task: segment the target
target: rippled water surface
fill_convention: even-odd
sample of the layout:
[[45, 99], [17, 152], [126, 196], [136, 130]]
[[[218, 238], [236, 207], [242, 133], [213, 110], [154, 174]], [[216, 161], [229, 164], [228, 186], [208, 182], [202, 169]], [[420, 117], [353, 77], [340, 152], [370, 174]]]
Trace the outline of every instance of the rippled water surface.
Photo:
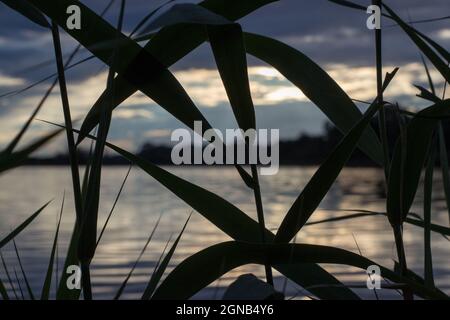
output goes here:
[[[123, 297], [128, 299], [139, 298], [167, 242], [176, 237], [191, 211], [189, 207], [150, 177], [135, 167], [129, 178], [92, 263], [92, 277], [94, 298], [111, 298], [130, 270], [160, 214], [163, 213], [163, 218], [152, 241], [130, 280]], [[73, 227], [74, 215], [69, 167], [23, 167], [0, 176], [0, 239], [46, 202], [54, 198], [50, 206], [16, 239], [23, 266], [35, 293], [40, 293], [48, 262], [56, 226], [56, 221], [64, 190], [66, 190], [66, 201], [60, 235], [58, 273], [62, 270], [64, 253]], [[361, 254], [387, 267], [391, 267], [396, 256], [394, 243], [389, 225], [384, 217], [375, 216], [304, 227], [298, 235], [297, 242], [335, 246], [358, 253], [358, 245]], [[382, 172], [375, 169], [352, 169], [344, 170], [310, 221], [314, 221], [347, 214], [340, 209], [360, 209], [384, 212], [384, 200], [382, 196]], [[275, 230], [297, 196], [314, 172], [315, 168], [285, 167], [275, 176], [262, 177], [262, 188], [266, 221], [269, 228]], [[172, 172], [220, 195], [255, 219], [256, 213], [253, 195], [244, 185], [233, 168], [218, 169], [206, 168], [166, 168]], [[169, 269], [190, 255], [210, 245], [231, 239], [195, 212], [173, 258]], [[432, 234], [433, 260], [436, 284], [445, 292], [450, 293], [450, 279], [449, 242], [439, 234]], [[126, 173], [127, 167], [105, 167], [103, 173], [99, 226], [103, 224]], [[408, 224], [405, 228], [405, 243], [409, 267], [419, 274], [423, 274], [423, 230]], [[206, 289], [197, 294], [196, 298], [220, 298], [223, 293], [223, 288], [240, 274], [250, 272], [263, 275], [262, 267], [254, 265], [247, 265], [230, 272]], [[332, 265], [323, 266], [344, 283], [357, 287], [365, 286], [366, 278], [364, 271], [349, 267]], [[434, 186], [433, 223], [448, 226], [448, 215], [442, 191], [442, 184], [437, 174]], [[289, 296], [304, 297], [305, 292], [276, 274], [276, 287], [281, 290], [285, 287]], [[1, 250], [12, 277], [15, 269], [20, 274], [13, 247], [9, 245]], [[419, 190], [413, 211], [422, 214], [422, 191]], [[381, 290], [380, 296], [386, 298], [399, 298], [395, 291]], [[375, 298], [367, 289], [356, 288], [357, 292], [367, 298]], [[0, 266], [0, 277], [6, 282], [5, 270]]]

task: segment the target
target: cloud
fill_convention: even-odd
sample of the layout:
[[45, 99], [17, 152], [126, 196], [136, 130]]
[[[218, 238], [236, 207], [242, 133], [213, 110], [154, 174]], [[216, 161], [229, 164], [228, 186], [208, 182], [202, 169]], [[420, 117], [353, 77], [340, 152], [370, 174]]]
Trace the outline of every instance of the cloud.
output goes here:
[[442, 29], [437, 32], [437, 37], [442, 40], [450, 40], [450, 29]]
[[25, 80], [21, 78], [8, 76], [9, 75], [4, 75], [0, 70], [0, 88], [7, 87], [15, 87], [26, 84], [25, 83]]
[[149, 138], [161, 138], [170, 137], [172, 132], [171, 130], [165, 129], [154, 129], [156, 130], [152, 130], [146, 131], [143, 135], [144, 137]]
[[149, 119], [153, 119], [154, 117], [153, 113], [151, 111], [143, 109], [134, 109], [126, 108], [122, 107], [114, 111], [113, 115], [117, 118], [130, 119], [142, 118]]
[[[374, 65], [375, 60], [373, 32], [366, 28], [367, 13], [342, 7], [325, 0], [284, 0], [267, 5], [239, 21], [245, 31], [266, 35], [287, 43], [305, 54], [324, 68], [352, 98], [370, 101], [374, 98], [376, 85]], [[320, 134], [325, 118], [303, 93], [274, 69], [249, 55], [249, 70], [250, 84], [260, 127], [280, 128], [282, 138], [297, 136], [301, 132]], [[31, 83], [55, 72], [54, 55], [50, 32], [33, 24], [0, 3], [0, 94]], [[222, 129], [236, 125], [220, 76], [215, 67], [214, 57], [209, 44], [205, 43], [170, 68], [196, 104], [214, 126]], [[136, 93], [115, 110], [110, 134], [111, 140], [124, 142], [131, 147], [137, 147], [147, 139], [165, 141], [167, 131], [181, 127], [181, 123], [141, 93]], [[413, 84], [427, 86], [427, 80], [420, 61], [419, 51], [399, 27], [389, 27], [383, 31], [383, 55], [384, 71], [390, 71], [396, 66], [402, 67], [386, 92], [386, 98], [417, 108], [427, 104], [414, 96], [417, 92]], [[104, 90], [107, 76], [107, 71], [102, 63], [95, 59], [67, 71], [68, 89], [73, 119], [82, 119]], [[49, 82], [36, 87], [19, 96], [0, 99], [0, 144], [4, 145], [14, 136], [29, 116], [48, 87]], [[443, 16], [448, 8], [448, 0], [404, 0], [392, 2], [393, 8], [403, 17], [418, 20]], [[129, 31], [151, 10], [166, 0], [134, 0], [128, 5], [124, 29]], [[56, 87], [37, 117], [56, 122], [63, 123], [63, 118], [59, 93]], [[447, 48], [450, 43], [450, 32], [446, 21], [416, 25], [421, 31], [430, 35]], [[49, 125], [35, 121], [24, 140], [31, 139], [52, 129]], [[76, 44], [65, 32], [61, 32], [63, 51], [69, 53]], [[98, 13], [110, 0], [84, 1]], [[106, 16], [107, 21], [114, 24], [117, 19], [118, 6], [116, 4]], [[429, 64], [437, 88], [442, 88], [441, 76]], [[47, 149], [52, 151], [66, 148], [62, 138]], [[75, 62], [89, 54], [84, 50], [76, 57]], [[357, 1], [364, 6], [371, 1]]]
[[[316, 108], [300, 108], [295, 106], [312, 105], [306, 96], [275, 69], [268, 66], [249, 67], [250, 86], [259, 119], [258, 124], [281, 129], [285, 137], [293, 137], [302, 131], [320, 133], [324, 119], [312, 113]], [[164, 141], [168, 131], [180, 127], [180, 123], [150, 99], [141, 93], [136, 93], [116, 108], [113, 114], [113, 125], [110, 135], [116, 139], [128, 138], [141, 143], [146, 139]], [[222, 81], [217, 70], [193, 69], [173, 72], [174, 74], [199, 108], [213, 124], [217, 123], [222, 125], [223, 129], [236, 126]], [[366, 101], [372, 101], [376, 94], [376, 80], [375, 69], [371, 66], [354, 67], [341, 64], [331, 64], [323, 67], [351, 98]], [[402, 66], [384, 95], [388, 101], [397, 101], [408, 107], [421, 107], [427, 104], [414, 96], [419, 92], [412, 84], [427, 86], [427, 78], [421, 63], [410, 63]], [[8, 102], [0, 110], [9, 110], [0, 120], [0, 143], [6, 143], [19, 130], [41, 98], [47, 86], [41, 85], [24, 97], [18, 96]], [[104, 90], [107, 73], [103, 72], [82, 82], [69, 84], [68, 89], [73, 119], [82, 119]], [[59, 92], [55, 89], [37, 117], [59, 123], [64, 122]], [[49, 126], [35, 122], [30, 133], [31, 138], [35, 132], [41, 133]], [[436, 83], [436, 88], [441, 88], [443, 83], [438, 72], [431, 67], [431, 74]], [[300, 127], [298, 116], [306, 120], [309, 116], [315, 123], [304, 123]], [[384, 71], [391, 71], [395, 67], [386, 65]], [[268, 108], [275, 109], [274, 113], [269, 112]]]

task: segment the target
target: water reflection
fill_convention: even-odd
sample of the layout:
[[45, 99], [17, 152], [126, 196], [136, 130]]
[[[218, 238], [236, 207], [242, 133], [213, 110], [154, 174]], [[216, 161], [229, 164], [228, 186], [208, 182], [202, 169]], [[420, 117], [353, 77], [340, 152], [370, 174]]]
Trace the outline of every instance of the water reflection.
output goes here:
[[[129, 282], [124, 298], [139, 298], [167, 241], [177, 235], [191, 209], [150, 177], [137, 169], [133, 169], [92, 264], [94, 294], [95, 298], [111, 298], [135, 261], [159, 215], [163, 212], [163, 218], [154, 238]], [[67, 190], [66, 202], [60, 236], [59, 255], [59, 273], [62, 267], [64, 254], [73, 225], [73, 200], [70, 194], [71, 186], [69, 169], [64, 167], [24, 167], [2, 175], [0, 197], [0, 235], [5, 235], [12, 227], [17, 225], [48, 200], [55, 199], [36, 221], [17, 238], [17, 243], [25, 270], [35, 292], [40, 292], [47, 266], [56, 225], [63, 190]], [[355, 238], [363, 255], [391, 268], [396, 255], [392, 234], [385, 218], [377, 216], [310, 226], [306, 227], [298, 234], [297, 242], [336, 246], [358, 253]], [[337, 209], [360, 209], [378, 211], [385, 211], [380, 187], [383, 173], [375, 169], [345, 169], [318, 209], [312, 217], [312, 221], [345, 214]], [[262, 176], [262, 191], [268, 228], [275, 230], [293, 202], [314, 172], [315, 168], [300, 168], [290, 167], [281, 169], [277, 176]], [[214, 192], [231, 202], [255, 219], [256, 211], [252, 193], [246, 188], [233, 168], [221, 169], [189, 168], [168, 168], [174, 173]], [[210, 245], [231, 239], [199, 215], [195, 213], [171, 262], [171, 268], [188, 256]], [[103, 174], [99, 226], [104, 222], [127, 170], [127, 167], [106, 167]], [[450, 267], [448, 257], [448, 241], [438, 234], [432, 235], [433, 260], [437, 285], [446, 292], [450, 291]], [[409, 266], [419, 274], [423, 274], [423, 229], [407, 225], [405, 229], [405, 243]], [[242, 272], [251, 272], [263, 275], [263, 268], [253, 265], [247, 265], [232, 271], [196, 296], [204, 298], [221, 298], [221, 289]], [[363, 271], [343, 266], [325, 265], [326, 269], [346, 283], [357, 286], [365, 285], [366, 277]], [[448, 225], [448, 217], [445, 205], [441, 181], [435, 180], [433, 222], [444, 225]], [[2, 251], [11, 273], [18, 266], [12, 246], [7, 246]], [[289, 282], [287, 288], [289, 294], [302, 299], [304, 292]], [[412, 211], [421, 213], [422, 196], [420, 191]], [[398, 293], [382, 291], [381, 298], [398, 298]], [[372, 294], [365, 289], [354, 289], [367, 298], [373, 298]], [[279, 289], [283, 287], [284, 279], [278, 276], [275, 283]], [[2, 279], [6, 279], [4, 270], [0, 267]]]

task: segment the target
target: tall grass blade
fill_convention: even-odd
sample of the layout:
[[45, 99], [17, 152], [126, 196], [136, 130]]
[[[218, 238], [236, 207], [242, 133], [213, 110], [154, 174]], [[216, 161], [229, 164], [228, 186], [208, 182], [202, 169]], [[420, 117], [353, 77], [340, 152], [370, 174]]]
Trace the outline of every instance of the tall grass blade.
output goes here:
[[[325, 219], [309, 222], [304, 225], [308, 226], [326, 223], [350, 220], [357, 218], [371, 217], [376, 216], [387, 216], [387, 213], [377, 212], [361, 212], [337, 217]], [[431, 223], [429, 226], [431, 231], [438, 233], [444, 236], [450, 236], [450, 228], [449, 228]], [[406, 217], [405, 222], [418, 227], [422, 228], [426, 227], [425, 226], [424, 222], [416, 218], [417, 219]]]
[[[343, 134], [347, 134], [358, 121], [362, 118], [362, 114], [350, 98], [328, 74], [319, 66], [305, 55], [293, 48], [281, 42], [264, 36], [248, 33], [244, 33], [245, 45], [248, 53], [265, 62], [272, 66], [302, 91], [328, 118]], [[374, 130], [369, 126], [364, 132], [358, 147], [363, 151], [378, 164], [383, 164], [383, 150], [379, 140]]]
[[[92, 300], [91, 284], [90, 280], [89, 267], [90, 263], [94, 256], [97, 243], [97, 229], [101, 179], [103, 157], [105, 145], [111, 122], [111, 113], [106, 107], [101, 114], [98, 130], [98, 139], [96, 140], [92, 163], [92, 167], [90, 168], [83, 214], [81, 222], [80, 237], [78, 248], [78, 254], [83, 272], [82, 278], [84, 298], [87, 300]], [[120, 55], [120, 49], [116, 47], [112, 53], [110, 68], [108, 76], [107, 85], [111, 92], [114, 92], [113, 81]], [[119, 14], [117, 32], [121, 34], [126, 1], [122, 0]], [[110, 97], [111, 103], [114, 98]]]
[[[142, 158], [118, 147], [108, 142], [107, 146], [118, 153], [123, 157], [143, 170], [159, 182], [224, 232], [235, 239], [251, 242], [260, 242], [260, 232], [258, 223], [249, 217], [235, 206], [211, 192], [178, 177]], [[288, 266], [276, 266], [279, 271], [300, 285], [311, 286], [319, 283], [323, 284], [325, 283], [340, 284], [338, 280], [319, 266], [314, 264], [295, 264]], [[313, 293], [323, 298], [338, 299], [359, 299], [354, 293], [344, 287], [330, 289], [326, 288], [321, 288]], [[274, 237], [273, 233], [266, 229], [267, 238], [268, 242], [272, 242]], [[91, 139], [97, 139], [93, 136], [89, 135], [87, 137]], [[61, 127], [61, 125], [56, 124], [46, 121], [48, 123]], [[300, 269], [301, 273], [297, 273]]]
[[6, 263], [2, 254], [0, 250], [0, 257], [2, 261], [2, 264], [6, 274], [9, 284], [10, 287], [13, 292], [15, 299], [17, 300], [19, 299], [14, 285], [7, 267]]
[[[326, 246], [302, 244], [283, 244], [267, 245], [233, 242], [224, 242], [205, 249], [191, 256], [182, 262], [169, 274], [158, 288], [153, 296], [154, 300], [167, 299], [187, 299], [226, 273], [233, 269], [246, 264], [264, 264], [267, 256], [269, 257], [272, 265], [286, 264], [289, 260], [299, 263], [322, 263], [341, 264], [351, 266], [365, 270], [371, 265], [379, 265], [364, 257], [345, 250]], [[449, 299], [447, 295], [435, 288], [430, 289], [406, 277], [402, 277], [381, 265], [381, 276], [399, 284], [405, 284], [413, 290], [417, 295], [430, 298]]]
[[121, 194], [125, 185], [132, 168], [132, 165], [130, 165], [126, 174], [123, 180], [119, 190], [117, 194], [112, 207], [104, 224], [97, 240], [96, 247], [97, 247], [105, 231], [109, 221], [114, 211]]
[[78, 158], [74, 138], [72, 131], [72, 121], [68, 96], [67, 89], [61, 45], [58, 26], [53, 20], [52, 22], [52, 36], [56, 61], [62, 106], [63, 110], [66, 132], [67, 145], [68, 145], [69, 158], [74, 196], [77, 221], [79, 221], [81, 217], [83, 205], [81, 195], [80, 181], [78, 163]]
[[[319, 205], [336, 179], [353, 152], [361, 136], [373, 117], [379, 109], [380, 105], [375, 100], [371, 105], [364, 115], [362, 119], [358, 121], [350, 132], [345, 135], [345, 136], [323, 164], [319, 168], [305, 187], [284, 218], [279, 228], [275, 238], [275, 242], [289, 242], [304, 225]], [[395, 69], [393, 73], [386, 79], [383, 88], [387, 86], [398, 69]]]
[[[174, 25], [163, 29], [156, 34], [150, 43], [145, 46], [144, 50], [158, 59], [164, 66], [169, 67], [188, 54], [207, 40], [207, 34], [203, 26], [197, 25]], [[248, 0], [236, 2], [232, 2], [221, 0], [205, 0], [198, 5], [204, 8], [231, 21], [234, 21], [243, 17], [265, 5], [278, 0]], [[115, 101], [115, 108], [138, 90], [128, 82], [123, 75], [119, 74], [115, 81], [116, 92], [114, 93]], [[78, 139], [78, 144], [98, 123], [102, 102], [100, 98], [90, 110], [83, 123], [81, 129], [81, 133]], [[101, 97], [107, 97], [109, 94], [104, 92]], [[177, 116], [177, 114], [172, 114], [183, 122], [182, 118]], [[166, 103], [159, 103], [165, 108]], [[191, 122], [188, 126], [192, 126], [193, 122]], [[133, 61], [133, 65], [138, 63]]]
[[328, 0], [328, 1], [344, 6], [355, 9], [366, 11], [367, 9], [368, 8], [362, 5], [357, 4], [350, 1], [342, 0]]
[[252, 129], [256, 129], [256, 119], [254, 107], [250, 91], [245, 46], [241, 26], [237, 24], [225, 24], [227, 25], [213, 26], [211, 25], [207, 26], [209, 39], [215, 58], [216, 63], [236, 119], [240, 128], [244, 130]]
[[[413, 24], [431, 22], [449, 19], [450, 17], [446, 16], [437, 18], [427, 19], [414, 21], [410, 21], [409, 25], [404, 22], [400, 24], [398, 21], [399, 17], [395, 15], [391, 15], [382, 13], [383, 16], [393, 20], [398, 23], [395, 24], [403, 28], [406, 26], [408, 30], [413, 32], [418, 35], [430, 45], [443, 57], [450, 63], [450, 53], [440, 45], [433, 40], [429, 37], [421, 32], [415, 29], [411, 25]], [[328, 1], [351, 8], [366, 11], [367, 9], [366, 7], [349, 1], [341, 0], [328, 0]], [[417, 39], [414, 35], [413, 37], [410, 36], [415, 43]], [[420, 47], [426, 47], [422, 42]], [[419, 38], [419, 43], [421, 40]]]
[[3, 247], [12, 240], [22, 231], [43, 211], [48, 205], [51, 201], [50, 201], [45, 204], [28, 218], [17, 227], [10, 233], [0, 241], [0, 249]]
[[[56, 4], [50, 0], [29, 0], [58, 23], [61, 27], [66, 28], [65, 11], [68, 5], [76, 3], [80, 8], [84, 20], [93, 22], [85, 25], [82, 32], [64, 29], [85, 47], [105, 63], [111, 66], [112, 50], [96, 49], [92, 47], [98, 43], [107, 40], [118, 40], [124, 43], [116, 59], [117, 63], [115, 71], [120, 74], [133, 86], [139, 89], [189, 127], [193, 127], [195, 121], [202, 121], [207, 124], [205, 119], [176, 79], [152, 54], [142, 48], [136, 43], [111, 26], [88, 8], [78, 1], [62, 0]], [[107, 93], [104, 97], [104, 103], [109, 104], [115, 93]], [[99, 111], [105, 108], [102, 102]]]
[[65, 271], [68, 265], [79, 265], [78, 258], [75, 254], [75, 250], [74, 246], [78, 244], [78, 240], [83, 208], [83, 202], [81, 190], [78, 162], [78, 156], [72, 129], [72, 121], [66, 83], [60, 38], [58, 25], [52, 19], [52, 34], [57, 68], [59, 85], [65, 124], [66, 136], [69, 154], [69, 159], [72, 178], [72, 184], [74, 195], [76, 218], [74, 230], [67, 254], [67, 257], [61, 279], [60, 286], [57, 293], [57, 298], [62, 296], [64, 291], [66, 293], [65, 298], [69, 298], [73, 299], [78, 298], [79, 290], [68, 290], [66, 285], [67, 279], [67, 275]]
[[16, 282], [18, 286], [20, 294], [22, 300], [25, 300], [25, 296], [20, 283], [16, 268], [14, 267], [13, 269], [15, 277]]
[[404, 31], [411, 39], [422, 52], [432, 63], [436, 68], [449, 83], [450, 81], [450, 68], [446, 64], [420, 37], [417, 32], [402, 20], [390, 7], [383, 3], [383, 7], [387, 10], [390, 15], [399, 25]]
[[[383, 148], [383, 152], [384, 158], [383, 164], [385, 175], [385, 179], [387, 182], [389, 175], [390, 157], [386, 123], [386, 117], [383, 94], [383, 76], [382, 53], [382, 29], [380, 28], [375, 29], [376, 64], [376, 69], [377, 91], [377, 103], [380, 105], [378, 114], [379, 134]], [[382, 0], [372, 0], [372, 4], [379, 6], [381, 9]]]
[[390, 171], [387, 200], [387, 211], [389, 220], [393, 226], [401, 225], [408, 214], [410, 208], [415, 197], [422, 170], [426, 159], [427, 149], [428, 151], [432, 135], [439, 122], [439, 117], [447, 117], [450, 113], [449, 108], [450, 104], [450, 100], [443, 100], [421, 111], [411, 120], [406, 129], [406, 146], [398, 140], [395, 148]]
[[434, 281], [433, 268], [432, 256], [431, 241], [431, 219], [432, 201], [433, 179], [433, 173], [437, 155], [437, 145], [434, 143], [431, 144], [430, 150], [425, 173], [424, 184], [424, 200], [423, 202], [424, 218], [424, 273], [425, 285], [431, 288], [435, 287]]
[[168, 4], [173, 2], [176, 0], [169, 0], [165, 2], [157, 7], [144, 17], [136, 26], [132, 31], [130, 34], [130, 38], [131, 37], [135, 34], [146, 24], [148, 20], [154, 16], [158, 11]]
[[446, 141], [442, 124], [439, 124], [439, 146], [440, 160], [442, 172], [442, 177], [444, 188], [445, 199], [446, 201], [449, 218], [449, 225], [450, 223], [450, 182], [448, 158], [446, 143]]
[[13, 243], [15, 251], [19, 265], [23, 278], [24, 282], [25, 282], [28, 293], [29, 296], [31, 300], [35, 300], [33, 292], [23, 267], [19, 253], [15, 240], [13, 238]]
[[181, 238], [190, 219], [193, 212], [191, 212], [183, 227], [173, 245], [156, 270], [152, 275], [148, 284], [143, 294], [142, 299], [146, 300], [150, 299], [163, 275], [174, 253]]
[[414, 85], [416, 88], [420, 90], [420, 94], [417, 94], [417, 96], [423, 99], [436, 103], [440, 101], [441, 99], [439, 98], [434, 94], [425, 88], [422, 88], [424, 87], [418, 85]]
[[36, 116], [53, 89], [56, 83], [56, 80], [53, 85], [51, 85], [31, 115], [18, 133], [11, 142], [10, 142], [5, 150], [6, 153], [12, 153], [14, 149], [17, 145], [24, 134], [31, 124], [33, 120]]
[[[55, 261], [55, 255], [57, 248], [59, 231], [62, 217], [63, 213], [65, 197], [65, 192], [64, 192], [60, 210], [59, 217], [55, 234], [51, 252], [48, 267], [41, 294], [41, 300], [47, 300], [49, 299], [51, 284], [53, 273], [53, 268]], [[58, 274], [56, 274], [56, 277], [58, 277]], [[55, 262], [58, 263], [58, 261]]]
[[48, 134], [32, 143], [20, 150], [12, 153], [6, 152], [0, 152], [0, 173], [14, 168], [19, 166], [28, 159], [29, 155], [38, 150], [45, 145], [51, 141], [63, 131], [59, 129]]
[[[256, 165], [252, 164], [251, 168], [253, 179], [255, 183], [254, 193], [257, 213], [258, 223], [260, 228], [261, 236], [261, 243], [265, 244], [267, 241], [265, 233], [266, 228], [265, 225], [265, 220], [262, 200], [259, 180], [258, 173]], [[272, 286], [274, 285], [273, 278], [272, 270], [268, 262], [265, 266], [266, 280], [268, 284]]]
[[157, 229], [159, 224], [162, 217], [162, 213], [158, 219], [153, 229], [144, 246], [135, 262], [132, 267], [130, 271], [121, 285], [119, 289], [114, 297], [114, 300], [118, 300], [122, 294], [130, 278], [136, 267], [146, 250], [153, 237], [154, 234]]

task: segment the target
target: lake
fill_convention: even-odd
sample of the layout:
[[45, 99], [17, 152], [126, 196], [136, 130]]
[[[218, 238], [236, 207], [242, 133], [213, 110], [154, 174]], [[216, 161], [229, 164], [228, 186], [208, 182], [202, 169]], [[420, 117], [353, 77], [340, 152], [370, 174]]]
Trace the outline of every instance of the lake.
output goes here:
[[[161, 213], [162, 219], [153, 239], [130, 280], [122, 298], [129, 299], [139, 298], [168, 240], [176, 238], [192, 209], [138, 168], [133, 168], [92, 263], [93, 298], [100, 299], [112, 298], [137, 258]], [[51, 204], [16, 239], [23, 266], [35, 294], [39, 296], [47, 267], [64, 190], [66, 194], [63, 218], [60, 233], [58, 271], [61, 271], [74, 220], [74, 210], [69, 167], [21, 167], [0, 176], [0, 239], [46, 202], [53, 199]], [[296, 242], [334, 246], [358, 253], [384, 266], [392, 268], [396, 252], [390, 225], [384, 216], [374, 216], [303, 227], [297, 237]], [[360, 209], [385, 212], [385, 201], [382, 196], [383, 173], [379, 169], [363, 168], [349, 168], [344, 170], [310, 221], [345, 215], [344, 209]], [[267, 227], [275, 231], [291, 205], [317, 168], [311, 167], [282, 167], [277, 175], [261, 177], [262, 190]], [[256, 212], [253, 194], [243, 183], [234, 168], [167, 167], [175, 174], [212, 191], [234, 204], [256, 220]], [[187, 257], [210, 245], [231, 239], [198, 214], [194, 212], [170, 265], [169, 269]], [[446, 293], [450, 293], [450, 280], [449, 241], [439, 234], [432, 234], [433, 261], [436, 285]], [[128, 167], [104, 167], [103, 172], [99, 224], [100, 229], [110, 210]], [[404, 238], [409, 268], [423, 276], [423, 229], [405, 224]], [[322, 265], [345, 284], [357, 287], [354, 291], [369, 299], [375, 299], [373, 292], [365, 288], [367, 275], [364, 270], [344, 266]], [[226, 286], [242, 273], [254, 273], [263, 277], [263, 268], [255, 265], [248, 265], [231, 271], [219, 280], [197, 294], [195, 298], [216, 299], [221, 297]], [[442, 189], [441, 177], [437, 170], [435, 175], [432, 223], [448, 226], [449, 220]], [[305, 292], [276, 273], [275, 286], [292, 298], [305, 299]], [[1, 250], [11, 274], [14, 269], [20, 274], [13, 246], [9, 245]], [[422, 215], [422, 189], [419, 190], [412, 212]], [[399, 294], [392, 290], [379, 290], [379, 297], [389, 299], [399, 299]], [[6, 278], [4, 269], [0, 266], [0, 276], [5, 283]]]

